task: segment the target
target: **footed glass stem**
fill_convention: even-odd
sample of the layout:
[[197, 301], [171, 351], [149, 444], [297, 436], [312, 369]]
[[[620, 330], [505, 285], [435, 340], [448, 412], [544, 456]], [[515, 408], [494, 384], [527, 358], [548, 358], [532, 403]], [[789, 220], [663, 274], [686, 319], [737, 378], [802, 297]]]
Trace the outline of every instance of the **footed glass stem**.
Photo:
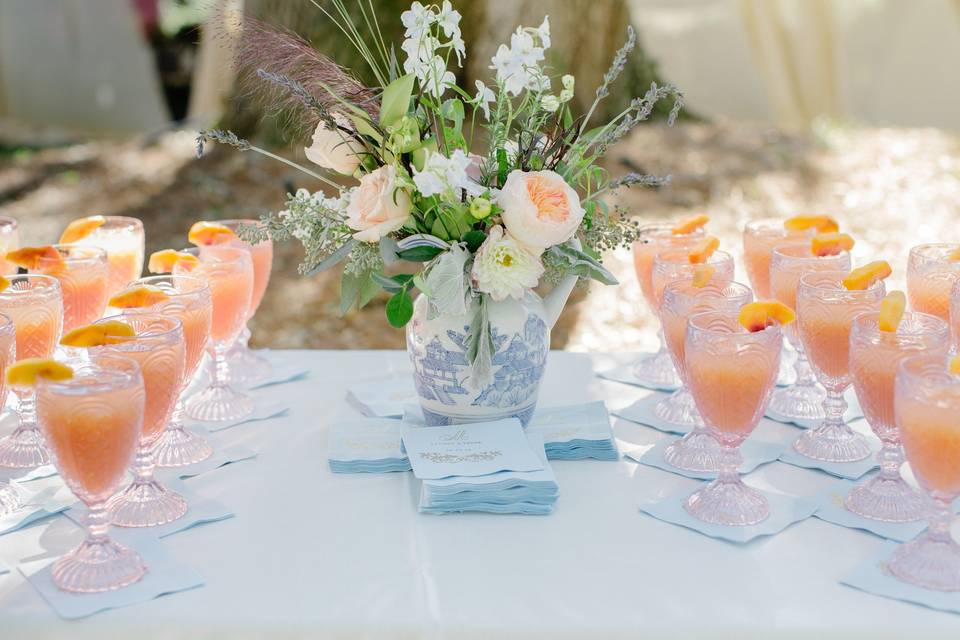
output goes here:
[[118, 589], [139, 581], [146, 574], [147, 568], [138, 554], [108, 538], [106, 534], [109, 517], [102, 503], [89, 505], [88, 524], [88, 535], [85, 541], [70, 553], [54, 562], [51, 570], [54, 583], [62, 590], [80, 593], [92, 593]]
[[207, 440], [196, 434], [186, 431], [183, 425], [184, 404], [182, 395], [176, 404], [169, 423], [154, 446], [153, 451], [156, 467], [179, 467], [197, 463], [206, 459], [212, 455], [214, 449]]
[[795, 352], [790, 348], [787, 340], [782, 340], [780, 363], [777, 378], [775, 384], [779, 386], [787, 386], [794, 383], [797, 379], [795, 359]]
[[675, 425], [693, 427], [702, 426], [703, 422], [695, 403], [692, 395], [687, 387], [684, 386], [656, 404], [653, 411], [655, 416], [664, 421]]
[[819, 385], [803, 350], [798, 349], [794, 363], [795, 375], [796, 380], [792, 385], [774, 389], [768, 408], [771, 412], [790, 420], [818, 420], [824, 417], [823, 405], [826, 395], [824, 389]]
[[155, 466], [151, 447], [153, 443], [142, 443], [138, 450], [133, 470], [134, 478], [130, 485], [109, 500], [107, 504], [111, 522], [116, 526], [129, 527], [144, 527], [157, 526], [171, 522], [183, 516], [187, 510], [187, 502], [182, 496], [162, 486], [153, 476]]
[[19, 509], [20, 505], [20, 501], [19, 496], [15, 489], [8, 484], [0, 485], [0, 517], [7, 515]]
[[935, 506], [928, 529], [917, 538], [898, 547], [886, 564], [885, 569], [891, 574], [902, 581], [928, 589], [953, 592], [960, 591], [960, 546], [953, 539], [950, 533], [950, 527], [953, 516], [950, 498], [934, 495]]
[[926, 516], [928, 511], [928, 499], [904, 481], [899, 472], [903, 459], [902, 450], [899, 443], [885, 440], [877, 458], [880, 465], [880, 473], [854, 487], [845, 498], [845, 505], [848, 510], [864, 517], [887, 522], [910, 522], [920, 520]]
[[659, 347], [656, 353], [644, 355], [635, 365], [634, 375], [644, 385], [656, 388], [676, 388], [682, 384], [666, 346], [664, 334], [662, 328], [658, 331]]
[[866, 459], [871, 452], [866, 438], [852, 430], [842, 418], [847, 406], [841, 390], [830, 390], [823, 404], [825, 417], [822, 423], [815, 428], [805, 431], [793, 444], [793, 448], [800, 454], [812, 459], [830, 462], [852, 462]]
[[251, 335], [249, 328], [245, 325], [237, 341], [227, 354], [227, 373], [225, 379], [227, 383], [243, 387], [248, 387], [266, 381], [272, 374], [272, 366], [269, 361], [252, 351], [248, 346]]
[[722, 454], [722, 448], [719, 442], [702, 426], [697, 426], [690, 432], [667, 447], [664, 451], [664, 460], [675, 467], [689, 471], [708, 472], [715, 472], [719, 470]]
[[32, 389], [23, 389], [17, 388], [17, 394], [19, 401], [18, 411], [20, 422], [19, 426], [8, 436], [0, 440], [0, 467], [25, 468], [33, 468], [50, 463], [50, 456], [42, 435], [38, 428], [36, 420], [36, 406], [35, 395]]
[[186, 405], [186, 414], [195, 420], [216, 422], [225, 421], [240, 420], [247, 417], [253, 413], [254, 407], [252, 399], [230, 387], [226, 381], [227, 371], [226, 355], [224, 349], [214, 347], [213, 354], [212, 381], [206, 389], [190, 398]]
[[691, 495], [684, 502], [684, 509], [692, 516], [705, 522], [733, 526], [744, 526], [756, 524], [766, 519], [770, 514], [769, 503], [763, 495], [743, 483], [738, 472], [742, 459], [738, 447], [722, 446], [721, 464], [717, 479]]

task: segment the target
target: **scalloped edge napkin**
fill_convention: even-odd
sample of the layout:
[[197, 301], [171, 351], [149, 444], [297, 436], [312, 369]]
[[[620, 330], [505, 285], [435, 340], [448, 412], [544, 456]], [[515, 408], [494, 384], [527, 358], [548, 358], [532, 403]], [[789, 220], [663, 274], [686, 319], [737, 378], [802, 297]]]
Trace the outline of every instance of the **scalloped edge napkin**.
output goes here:
[[[693, 479], [710, 480], [715, 479], [717, 474], [713, 472], [690, 471], [678, 468], [666, 462], [663, 457], [665, 449], [680, 438], [663, 439], [649, 447], [640, 448], [624, 453], [627, 457], [634, 461], [644, 465], [660, 469]], [[743, 462], [739, 469], [741, 474], [748, 474], [763, 465], [776, 461], [787, 444], [780, 442], [772, 442], [752, 438], [748, 438], [741, 447]]]
[[416, 403], [417, 395], [412, 375], [396, 375], [386, 378], [379, 378], [355, 384], [347, 389], [347, 401], [367, 417], [392, 418], [401, 418], [404, 414], [404, 406], [409, 403]]
[[148, 568], [146, 575], [138, 582], [120, 589], [92, 594], [76, 594], [62, 591], [54, 585], [50, 571], [51, 564], [58, 558], [46, 558], [20, 564], [18, 568], [21, 573], [50, 606], [64, 619], [74, 619], [87, 617], [105, 610], [123, 607], [148, 601], [158, 597], [203, 586], [205, 581], [196, 570], [182, 563], [169, 553], [165, 546], [147, 530], [122, 531], [117, 528], [111, 528], [109, 535], [118, 542], [135, 550], [140, 554]]
[[200, 421], [189, 419], [185, 420], [185, 426], [191, 430], [198, 428], [204, 429], [211, 434], [245, 424], [270, 420], [287, 416], [290, 409], [290, 405], [278, 402], [268, 402], [270, 403], [256, 404], [253, 414], [239, 420], [224, 421], [220, 422], [208, 421]]
[[843, 501], [851, 489], [859, 483], [849, 480], [840, 480], [819, 492], [812, 498], [818, 505], [815, 517], [828, 522], [849, 528], [866, 531], [883, 538], [900, 542], [905, 542], [914, 538], [927, 528], [926, 519], [912, 522], [898, 523], [885, 522], [863, 517], [846, 509]]
[[5, 467], [0, 467], [0, 482], [23, 483], [54, 476], [58, 474], [57, 470], [51, 463], [30, 469], [17, 469]]
[[767, 519], [755, 525], [741, 526], [718, 525], [701, 521], [688, 514], [682, 506], [683, 501], [695, 491], [709, 483], [703, 483], [692, 490], [688, 489], [654, 501], [643, 503], [639, 506], [640, 511], [660, 520], [690, 529], [701, 534], [739, 544], [747, 543], [759, 537], [775, 535], [795, 523], [809, 518], [816, 509], [816, 504], [799, 497], [768, 490], [757, 490], [769, 500], [771, 513]]
[[[844, 420], [848, 423], [865, 417], [854, 389], [851, 387], [843, 394], [848, 406], [844, 414]], [[822, 422], [822, 419], [811, 420], [801, 419], [792, 419], [778, 414], [772, 411], [768, 408], [765, 413], [765, 417], [781, 423], [805, 429], [816, 427]]]
[[257, 454], [254, 450], [242, 445], [235, 445], [221, 446], [215, 445], [213, 454], [205, 460], [181, 467], [158, 467], [155, 473], [166, 481], [167, 478], [175, 478], [184, 479], [198, 476], [231, 464], [255, 458]]
[[[679, 388], [680, 385], [656, 385], [642, 380], [636, 376], [635, 372], [636, 362], [622, 365], [597, 374], [600, 378], [637, 387], [658, 391], [672, 392]], [[638, 352], [638, 357], [654, 355], [657, 352]]]
[[792, 446], [795, 437], [787, 445], [778, 459], [783, 462], [798, 467], [821, 471], [836, 477], [851, 480], [858, 480], [871, 471], [877, 468], [876, 454], [879, 449], [879, 441], [874, 438], [869, 438], [872, 454], [863, 460], [852, 462], [838, 463], [815, 460], [802, 455], [795, 451]]
[[902, 601], [956, 614], [960, 614], [960, 592], [941, 592], [911, 585], [901, 581], [885, 572], [882, 565], [897, 548], [899, 543], [888, 541], [876, 552], [868, 557], [851, 572], [839, 580], [840, 584], [874, 595]]
[[[307, 368], [294, 362], [286, 361], [278, 363], [271, 361], [272, 372], [268, 378], [261, 382], [245, 387], [248, 390], [256, 390], [279, 385], [295, 382], [306, 379], [310, 376], [310, 370]], [[270, 353], [270, 349], [254, 350], [254, 352], [264, 357], [269, 357]]]
[[36, 490], [24, 486], [14, 482], [10, 484], [20, 495], [21, 507], [17, 510], [0, 518], [0, 536], [17, 530], [37, 521], [67, 511], [76, 500], [68, 489], [61, 484], [55, 484]]
[[411, 471], [410, 462], [403, 450], [401, 439], [401, 421], [389, 418], [361, 418], [333, 423], [328, 430], [327, 450], [328, 464], [333, 473], [377, 473]]

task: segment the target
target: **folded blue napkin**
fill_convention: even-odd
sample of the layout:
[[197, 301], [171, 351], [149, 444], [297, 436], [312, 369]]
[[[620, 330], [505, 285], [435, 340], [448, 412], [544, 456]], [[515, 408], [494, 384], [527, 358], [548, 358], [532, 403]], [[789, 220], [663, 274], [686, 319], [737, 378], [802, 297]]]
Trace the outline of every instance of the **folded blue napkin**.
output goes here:
[[[844, 420], [848, 422], [864, 417], [860, 404], [854, 390], [851, 388], [845, 392], [844, 397], [848, 405], [844, 415]], [[822, 419], [810, 420], [789, 418], [778, 414], [778, 413], [768, 408], [766, 413], [766, 417], [779, 422], [796, 426], [806, 429], [812, 428], [818, 426], [822, 421]]]
[[779, 458], [781, 462], [804, 468], [819, 470], [840, 478], [856, 480], [878, 467], [875, 454], [879, 447], [875, 438], [869, 438], [872, 450], [871, 455], [864, 459], [856, 462], [836, 463], [811, 459], [798, 453], [792, 446], [792, 442], [785, 447]]
[[542, 437], [534, 433], [526, 433], [526, 439], [541, 461], [543, 469], [535, 471], [503, 471], [480, 476], [452, 476], [439, 479], [429, 479], [422, 482], [419, 509], [422, 513], [437, 514], [469, 512], [482, 512], [506, 514], [511, 513], [531, 515], [545, 515], [551, 513], [559, 493], [555, 477], [546, 458]]
[[0, 575], [3, 575], [10, 572], [10, 568], [6, 565], [2, 559], [0, 559]]
[[181, 467], [162, 468], [157, 470], [157, 475], [164, 478], [176, 477], [183, 479], [197, 476], [231, 464], [251, 459], [257, 456], [255, 451], [243, 445], [229, 445], [225, 446], [215, 446], [213, 454], [206, 459], [199, 462]]
[[58, 473], [52, 463], [31, 469], [17, 469], [5, 467], [0, 467], [0, 483], [11, 482], [23, 483], [54, 476]]
[[333, 473], [375, 473], [411, 471], [410, 461], [402, 450], [401, 437], [401, 423], [398, 419], [367, 418], [331, 424], [328, 434], [328, 463]]
[[[675, 438], [661, 440], [654, 445], [629, 451], [624, 454], [631, 459], [642, 464], [664, 470], [694, 479], [710, 480], [716, 478], [716, 472], [689, 471], [675, 467], [664, 460], [664, 451], [669, 445], [678, 439]], [[777, 460], [786, 445], [785, 443], [770, 442], [752, 438], [748, 438], [739, 449], [744, 460], [738, 471], [742, 474], [749, 473], [760, 466]]]
[[603, 402], [598, 401], [581, 404], [552, 407], [538, 408], [526, 428], [527, 433], [536, 433], [542, 436], [548, 460], [573, 460], [591, 458], [603, 460], [619, 460], [619, 454], [610, 424], [610, 416]]
[[[280, 363], [272, 363], [272, 370], [270, 376], [264, 380], [248, 386], [247, 388], [252, 390], [300, 381], [309, 377], [310, 370], [293, 362], [284, 362]], [[266, 356], [269, 352], [268, 348], [257, 352]]]
[[960, 614], [960, 592], [946, 592], [927, 589], [906, 583], [887, 573], [883, 565], [899, 545], [894, 542], [888, 542], [854, 569], [851, 573], [841, 579], [840, 583], [871, 594], [921, 605], [930, 608]]
[[[111, 526], [110, 531], [138, 529], [147, 532], [155, 538], [164, 538], [200, 525], [216, 522], [231, 518], [235, 515], [224, 505], [216, 500], [200, 496], [187, 485], [181, 481], [165, 481], [164, 486], [182, 496], [187, 500], [188, 510], [183, 516], [171, 522], [158, 526], [138, 528], [130, 528]], [[75, 502], [65, 514], [68, 518], [83, 527], [86, 520], [87, 508], [81, 502]]]
[[[671, 384], [661, 385], [653, 384], [649, 381], [639, 378], [636, 374], [636, 363], [630, 363], [596, 374], [601, 378], [630, 385], [654, 390], [665, 391], [673, 391], [680, 387], [678, 384]], [[642, 355], [654, 355], [652, 354], [639, 354]]]
[[215, 422], [211, 421], [197, 421], [190, 419], [186, 420], [186, 426], [191, 429], [202, 428], [212, 433], [221, 431], [232, 428], [237, 426], [254, 422], [269, 420], [286, 416], [289, 412], [289, 405], [276, 402], [258, 403], [251, 415], [241, 419]]
[[64, 619], [74, 619], [86, 617], [105, 610], [123, 607], [151, 600], [158, 597], [202, 586], [204, 581], [196, 571], [177, 560], [149, 530], [120, 530], [112, 528], [109, 535], [119, 543], [138, 552], [147, 567], [147, 572], [139, 582], [117, 590], [92, 594], [79, 594], [62, 591], [53, 584], [50, 568], [56, 558], [46, 558], [20, 564], [18, 568], [23, 575], [57, 613]]
[[36, 521], [65, 511], [74, 503], [75, 499], [66, 487], [58, 482], [42, 488], [27, 487], [14, 482], [10, 486], [19, 494], [21, 508], [0, 518], [0, 535], [6, 534], [24, 527]]
[[847, 495], [857, 483], [847, 480], [841, 480], [831, 485], [814, 496], [812, 500], [817, 504], [817, 511], [813, 514], [817, 518], [846, 527], [867, 531], [881, 537], [901, 542], [909, 541], [918, 535], [928, 527], [925, 520], [902, 523], [895, 523], [885, 522], [863, 517], [846, 509], [844, 502]]
[[347, 400], [362, 412], [365, 416], [386, 418], [391, 417], [398, 418], [404, 416], [404, 404], [416, 402], [417, 396], [412, 375], [395, 375], [388, 378], [381, 378], [356, 384], [349, 388], [347, 394]]
[[658, 519], [694, 530], [702, 534], [736, 543], [746, 543], [758, 537], [773, 535], [782, 531], [792, 524], [810, 517], [816, 509], [816, 505], [808, 500], [774, 491], [760, 490], [770, 503], [770, 514], [767, 519], [755, 525], [741, 526], [720, 525], [704, 522], [690, 515], [683, 507], [683, 502], [694, 492], [688, 489], [655, 501], [641, 504], [640, 510]]
[[677, 425], [663, 420], [654, 415], [654, 407], [662, 400], [668, 397], [667, 393], [654, 392], [621, 409], [614, 409], [611, 413], [616, 416], [627, 420], [657, 429], [664, 432], [684, 435], [690, 432], [694, 427]]

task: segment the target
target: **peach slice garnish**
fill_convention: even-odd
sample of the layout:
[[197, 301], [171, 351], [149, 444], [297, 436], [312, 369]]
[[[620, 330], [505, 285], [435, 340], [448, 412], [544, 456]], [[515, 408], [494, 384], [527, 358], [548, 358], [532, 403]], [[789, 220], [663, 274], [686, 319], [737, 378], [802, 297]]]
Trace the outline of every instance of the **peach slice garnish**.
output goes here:
[[821, 257], [825, 257], [837, 255], [844, 251], [850, 251], [853, 247], [855, 243], [854, 239], [847, 234], [843, 233], [830, 232], [816, 235], [811, 241], [811, 252], [816, 256]]
[[98, 228], [106, 223], [106, 219], [101, 215], [96, 215], [78, 219], [71, 222], [65, 229], [60, 238], [60, 244], [68, 244], [76, 242], [86, 237]]
[[4, 291], [5, 290], [9, 287], [11, 283], [9, 279], [1, 275], [0, 276], [0, 292]]
[[6, 253], [5, 260], [28, 270], [37, 270], [40, 266], [43, 260], [55, 261], [54, 264], [63, 264], [61, 253], [51, 245], [37, 247], [25, 247]]
[[180, 252], [170, 249], [154, 252], [150, 257], [148, 263], [148, 270], [152, 273], [159, 274], [172, 272], [175, 265], [181, 262], [196, 264], [199, 263], [199, 259], [192, 254], [185, 252]]
[[817, 230], [818, 233], [834, 233], [839, 231], [839, 226], [835, 219], [830, 216], [824, 215], [811, 215], [807, 214], [794, 216], [784, 221], [784, 230], [792, 232], [806, 231], [812, 228]]
[[73, 371], [70, 367], [52, 359], [38, 358], [25, 358], [6, 368], [5, 377], [7, 384], [18, 386], [34, 386], [38, 377], [55, 381], [67, 380], [73, 378]]
[[164, 291], [157, 287], [145, 285], [139, 285], [127, 289], [115, 295], [109, 300], [108, 305], [115, 308], [136, 308], [149, 307], [170, 299], [170, 296]]
[[688, 261], [692, 264], [701, 264], [706, 263], [712, 254], [718, 249], [720, 244], [719, 239], [713, 236], [708, 236], [700, 241], [692, 248], [688, 254]]
[[698, 264], [694, 269], [692, 281], [692, 285], [697, 288], [703, 288], [709, 283], [716, 271], [716, 270], [713, 266], [705, 264]]
[[111, 320], [100, 323], [79, 327], [65, 334], [59, 342], [63, 346], [87, 348], [112, 344], [119, 342], [116, 338], [135, 337], [135, 331], [129, 324], [116, 320]]
[[741, 308], [738, 319], [741, 326], [751, 332], [762, 331], [776, 322], [782, 325], [792, 322], [797, 318], [792, 309], [781, 302], [772, 300], [748, 303]]
[[959, 246], [949, 254], [947, 260], [955, 262], [960, 260], [960, 246]]
[[234, 231], [224, 225], [214, 222], [204, 221], [200, 221], [193, 224], [188, 234], [188, 241], [192, 244], [199, 246], [205, 246], [223, 243], [236, 238]]
[[881, 260], [869, 263], [861, 267], [852, 270], [848, 276], [842, 280], [843, 286], [848, 290], [865, 290], [869, 288], [876, 282], [884, 279], [888, 277], [892, 274], [892, 270], [890, 266], [886, 261]]
[[881, 301], [880, 306], [878, 325], [880, 331], [895, 333], [900, 325], [906, 306], [906, 295], [901, 291], [895, 291], [888, 292], [886, 297]]
[[960, 353], [951, 359], [949, 363], [949, 368], [950, 372], [956, 375], [960, 375]]
[[709, 221], [709, 216], [705, 214], [699, 214], [682, 219], [670, 229], [672, 234], [679, 235], [689, 234], [706, 225]]

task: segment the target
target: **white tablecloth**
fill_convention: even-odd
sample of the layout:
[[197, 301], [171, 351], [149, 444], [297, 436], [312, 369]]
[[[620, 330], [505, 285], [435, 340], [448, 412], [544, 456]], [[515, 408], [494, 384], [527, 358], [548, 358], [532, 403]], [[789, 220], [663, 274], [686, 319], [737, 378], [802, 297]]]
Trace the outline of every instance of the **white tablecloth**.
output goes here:
[[[544, 517], [480, 515], [429, 516], [416, 513], [418, 482], [410, 474], [334, 475], [326, 464], [326, 433], [331, 422], [358, 415], [344, 399], [348, 385], [387, 374], [406, 375], [409, 366], [402, 352], [290, 351], [272, 354], [276, 361], [293, 360], [312, 369], [309, 379], [272, 388], [270, 396], [290, 403], [290, 417], [234, 428], [234, 438], [260, 452], [258, 457], [189, 480], [194, 490], [231, 506], [237, 517], [165, 538], [171, 552], [197, 569], [207, 581], [205, 587], [71, 622], [62, 621], [16, 571], [0, 577], [0, 637], [141, 638], [276, 637], [466, 637], [479, 638], [711, 636], [740, 638], [769, 636], [771, 632], [852, 637], [960, 638], [960, 617], [861, 593], [837, 581], [884, 542], [880, 538], [810, 518], [771, 538], [738, 547], [640, 514], [636, 505], [642, 500], [696, 486], [697, 482], [625, 460], [553, 462], [561, 493], [555, 514]], [[540, 397], [542, 407], [602, 398], [614, 409], [645, 395], [644, 390], [598, 379], [593, 372], [630, 359], [619, 357], [553, 352]], [[20, 559], [63, 551], [79, 539], [79, 529], [60, 517], [0, 538], [0, 559], [12, 567]], [[751, 483], [809, 496], [833, 481], [822, 473], [774, 463], [752, 474]], [[664, 434], [620, 420], [614, 424], [621, 447], [654, 442]], [[764, 437], [784, 437], [799, 431], [783, 425]]]

